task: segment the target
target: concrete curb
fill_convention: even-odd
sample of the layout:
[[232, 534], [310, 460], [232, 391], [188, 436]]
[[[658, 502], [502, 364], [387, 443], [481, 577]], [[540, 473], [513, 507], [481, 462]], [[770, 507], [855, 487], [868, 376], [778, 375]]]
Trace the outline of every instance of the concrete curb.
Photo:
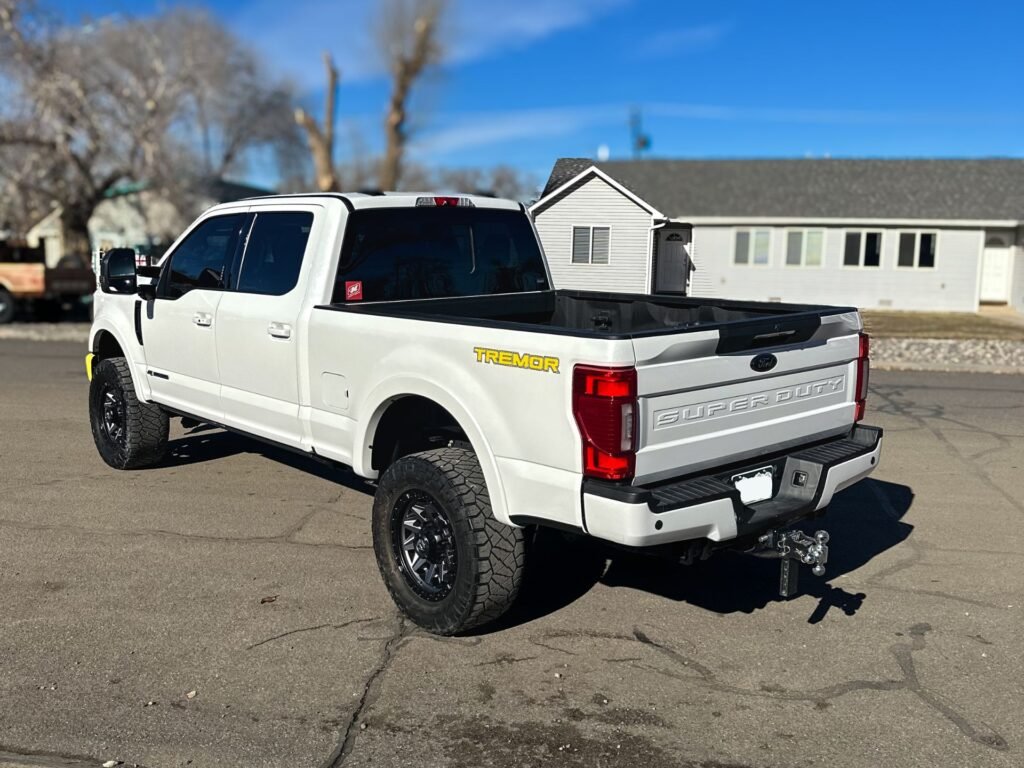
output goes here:
[[0, 340], [79, 342], [85, 344], [88, 340], [90, 325], [83, 323], [16, 323], [0, 327]]
[[944, 364], [939, 363], [931, 364], [906, 361], [877, 361], [873, 359], [870, 363], [873, 371], [907, 371], [947, 373], [951, 372], [996, 374], [1003, 375], [1024, 375], [1024, 368], [1005, 366], [989, 366], [973, 364], [956, 364], [952, 363]]

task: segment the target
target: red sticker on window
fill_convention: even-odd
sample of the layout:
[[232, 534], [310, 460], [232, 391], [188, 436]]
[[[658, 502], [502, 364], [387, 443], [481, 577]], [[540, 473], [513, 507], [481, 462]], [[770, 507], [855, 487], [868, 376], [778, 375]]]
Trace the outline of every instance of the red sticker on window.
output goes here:
[[345, 286], [346, 301], [363, 300], [362, 281], [347, 281]]

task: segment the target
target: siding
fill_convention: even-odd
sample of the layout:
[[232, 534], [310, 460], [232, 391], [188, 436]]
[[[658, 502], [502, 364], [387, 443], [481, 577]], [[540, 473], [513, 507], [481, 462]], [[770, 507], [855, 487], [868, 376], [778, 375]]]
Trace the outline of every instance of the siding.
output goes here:
[[712, 257], [700, 246], [695, 227], [690, 246], [690, 254], [694, 269], [691, 273], [688, 294], [694, 296], [711, 298], [719, 296], [713, 270], [705, 263]]
[[1020, 312], [1024, 312], [1024, 228], [1019, 228], [1016, 234], [1015, 247], [1011, 249], [1012, 268], [1010, 300], [1010, 304]]
[[[534, 212], [535, 222], [550, 268], [555, 288], [567, 289], [647, 293], [650, 289], [650, 245], [649, 234], [653, 221], [648, 212], [598, 177], [592, 176], [580, 185], [572, 188], [540, 210]], [[608, 226], [610, 230], [610, 255], [609, 264], [571, 264], [572, 226]]]
[[[756, 227], [772, 231], [769, 266], [737, 265], [733, 264], [735, 227], [715, 226], [694, 226], [695, 262], [704, 279], [692, 281], [693, 295], [746, 300], [779, 300], [788, 302], [850, 305], [866, 308], [887, 308], [906, 310], [976, 311], [983, 231], [974, 229], [938, 229], [935, 269], [896, 268], [896, 257], [899, 229], [869, 228], [883, 231], [880, 268], [843, 267], [842, 263], [846, 228], [810, 227], [825, 230], [823, 267], [785, 267], [786, 227]], [[1018, 263], [1017, 295], [1024, 289], [1024, 276]]]

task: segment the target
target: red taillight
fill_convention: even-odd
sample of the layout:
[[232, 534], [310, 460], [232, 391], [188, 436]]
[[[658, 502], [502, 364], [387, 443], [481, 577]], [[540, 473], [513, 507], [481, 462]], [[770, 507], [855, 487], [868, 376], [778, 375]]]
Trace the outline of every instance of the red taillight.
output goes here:
[[870, 345], [870, 336], [864, 332], [859, 334], [859, 348], [857, 364], [855, 421], [861, 421], [865, 415], [869, 378], [870, 363], [869, 359]]
[[627, 480], [632, 478], [635, 469], [637, 377], [635, 368], [613, 368], [580, 365], [573, 369], [573, 412], [583, 442], [583, 472], [586, 476], [609, 480]]

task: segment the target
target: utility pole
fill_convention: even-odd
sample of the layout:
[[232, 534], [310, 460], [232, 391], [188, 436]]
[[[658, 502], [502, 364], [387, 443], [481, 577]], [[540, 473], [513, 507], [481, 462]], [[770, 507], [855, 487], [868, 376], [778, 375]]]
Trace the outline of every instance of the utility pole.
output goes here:
[[630, 123], [632, 154], [634, 159], [639, 159], [644, 151], [648, 150], [651, 145], [651, 139], [649, 135], [643, 132], [641, 109], [638, 106], [631, 109], [630, 119]]

